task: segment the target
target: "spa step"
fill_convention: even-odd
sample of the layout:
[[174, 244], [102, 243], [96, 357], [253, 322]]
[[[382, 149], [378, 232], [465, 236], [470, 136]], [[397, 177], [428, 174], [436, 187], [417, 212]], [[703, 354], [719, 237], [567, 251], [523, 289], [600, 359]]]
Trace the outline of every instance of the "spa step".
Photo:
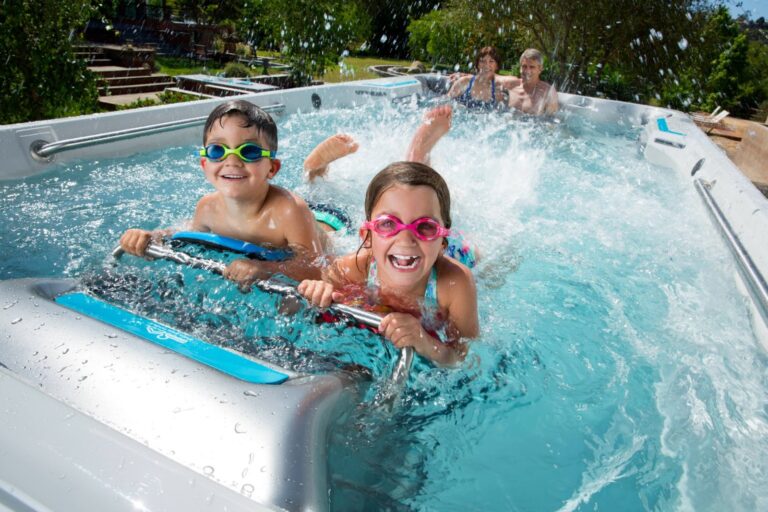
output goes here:
[[152, 74], [151, 70], [142, 67], [130, 68], [112, 65], [107, 65], [105, 66], [89, 66], [88, 69], [103, 78], [105, 78], [139, 76], [148, 76]]

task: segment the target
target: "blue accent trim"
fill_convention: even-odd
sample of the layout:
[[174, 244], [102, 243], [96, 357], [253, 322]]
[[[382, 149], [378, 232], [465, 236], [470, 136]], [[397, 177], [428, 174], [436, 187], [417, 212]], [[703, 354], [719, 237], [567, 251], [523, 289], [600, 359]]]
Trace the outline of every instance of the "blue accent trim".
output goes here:
[[265, 248], [254, 244], [208, 232], [203, 232], [181, 231], [172, 235], [172, 240], [177, 240], [187, 242], [192, 242], [245, 254], [264, 261], [284, 261], [294, 256], [290, 250]]
[[68, 308], [128, 332], [244, 381], [257, 384], [278, 384], [287, 380], [288, 376], [226, 349], [207, 343], [188, 334], [135, 314], [81, 292], [75, 292], [57, 296], [55, 302]]
[[669, 129], [669, 127], [665, 118], [658, 118], [657, 120], [657, 124], [658, 128], [660, 131], [676, 135], [685, 136], [686, 134], [684, 133], [673, 131]]
[[421, 83], [415, 79], [411, 79], [409, 80], [389, 83], [383, 84], [370, 82], [366, 82], [365, 85], [376, 87], [390, 88], [417, 84]]

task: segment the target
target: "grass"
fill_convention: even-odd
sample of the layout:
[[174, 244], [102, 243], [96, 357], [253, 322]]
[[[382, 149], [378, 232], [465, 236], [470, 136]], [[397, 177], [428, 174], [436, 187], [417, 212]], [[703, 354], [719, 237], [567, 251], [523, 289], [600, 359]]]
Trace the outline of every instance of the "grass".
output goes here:
[[159, 72], [172, 76], [194, 74], [206, 74], [215, 75], [223, 71], [223, 66], [219, 67], [210, 61], [207, 65], [195, 60], [181, 57], [164, 57], [158, 56], [154, 61], [159, 68]]
[[[410, 66], [410, 61], [387, 59], [372, 57], [346, 57], [343, 62], [343, 68], [338, 65], [331, 66], [320, 79], [325, 82], [332, 83], [363, 79], [378, 78], [376, 74], [370, 72], [366, 69], [372, 65], [383, 64], [403, 66]], [[224, 68], [210, 61], [206, 64], [187, 58], [169, 57], [157, 57], [155, 61], [160, 73], [168, 74], [172, 76], [194, 74], [203, 74], [216, 75], [223, 72]], [[279, 54], [275, 52], [259, 51], [258, 55], [279, 58]], [[253, 74], [261, 74], [261, 66], [256, 66]]]
[[409, 61], [386, 59], [371, 57], [346, 57], [343, 62], [343, 69], [337, 65], [327, 69], [325, 73], [320, 79], [327, 83], [333, 83], [364, 79], [379, 78], [379, 76], [367, 70], [368, 66], [384, 64], [399, 66], [408, 66], [412, 63]]

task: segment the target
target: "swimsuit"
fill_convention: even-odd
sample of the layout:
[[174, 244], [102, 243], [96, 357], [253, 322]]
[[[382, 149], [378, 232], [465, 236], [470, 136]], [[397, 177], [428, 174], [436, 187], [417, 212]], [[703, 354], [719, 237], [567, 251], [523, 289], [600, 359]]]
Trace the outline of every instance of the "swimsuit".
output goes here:
[[491, 81], [491, 99], [488, 101], [474, 98], [471, 96], [471, 92], [476, 76], [473, 75], [470, 80], [468, 87], [462, 95], [455, 99], [469, 108], [485, 109], [489, 110], [496, 107], [495, 88], [495, 79]]

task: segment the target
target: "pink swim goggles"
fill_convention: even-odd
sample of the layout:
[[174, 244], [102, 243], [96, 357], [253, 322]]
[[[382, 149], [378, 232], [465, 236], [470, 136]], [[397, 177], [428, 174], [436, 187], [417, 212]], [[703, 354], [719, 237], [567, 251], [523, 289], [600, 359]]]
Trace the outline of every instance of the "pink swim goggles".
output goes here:
[[427, 217], [421, 217], [408, 224], [404, 224], [399, 218], [388, 214], [384, 214], [371, 221], [367, 221], [363, 224], [363, 228], [372, 230], [380, 236], [384, 238], [392, 237], [396, 235], [404, 229], [411, 231], [415, 237], [422, 241], [432, 241], [438, 238], [450, 235], [450, 230], [444, 227], [434, 219]]

